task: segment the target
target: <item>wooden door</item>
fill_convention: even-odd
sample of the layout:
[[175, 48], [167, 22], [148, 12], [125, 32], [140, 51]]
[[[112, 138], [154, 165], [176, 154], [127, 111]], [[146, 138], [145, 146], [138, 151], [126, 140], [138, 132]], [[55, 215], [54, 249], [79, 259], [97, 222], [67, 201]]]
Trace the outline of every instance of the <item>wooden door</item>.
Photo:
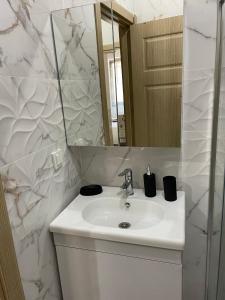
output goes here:
[[0, 281], [0, 300], [6, 300], [5, 294], [3, 288], [1, 280]]
[[183, 16], [178, 16], [149, 22], [141, 24], [136, 24], [131, 26], [131, 50], [132, 70], [133, 92], [133, 119], [134, 121], [133, 128], [134, 146], [140, 146], [163, 147], [179, 147], [181, 140], [181, 116], [182, 66], [183, 22]]

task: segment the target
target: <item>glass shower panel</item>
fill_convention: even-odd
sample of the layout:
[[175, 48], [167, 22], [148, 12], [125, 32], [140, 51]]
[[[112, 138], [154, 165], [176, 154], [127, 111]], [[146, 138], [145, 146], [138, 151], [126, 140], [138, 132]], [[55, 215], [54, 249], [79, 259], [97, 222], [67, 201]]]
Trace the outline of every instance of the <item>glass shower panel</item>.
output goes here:
[[214, 156], [215, 171], [214, 192], [213, 199], [209, 199], [214, 202], [212, 221], [211, 239], [210, 260], [208, 275], [208, 291], [207, 300], [225, 300], [225, 226], [224, 195], [224, 182], [225, 178], [224, 174], [225, 166], [225, 6], [221, 4], [218, 17], [222, 16], [221, 22], [219, 22], [218, 30], [218, 34], [221, 35], [220, 54], [218, 83], [219, 81], [219, 109], [218, 114], [217, 137], [216, 153], [212, 153]]
[[[218, 272], [217, 295], [217, 300], [225, 300], [225, 202], [224, 194], [225, 182], [225, 137], [225, 5], [223, 5], [222, 10], [222, 35], [221, 72], [220, 97], [219, 118], [218, 128], [218, 132], [217, 139], [218, 137], [217, 148], [216, 173], [215, 188], [215, 206], [214, 211], [215, 225], [219, 226], [219, 222], [221, 219], [221, 211], [222, 213], [222, 220], [221, 227], [215, 228], [215, 236], [220, 235], [221, 238], [220, 243], [220, 248], [219, 267]], [[218, 236], [217, 241], [218, 243], [219, 238]]]

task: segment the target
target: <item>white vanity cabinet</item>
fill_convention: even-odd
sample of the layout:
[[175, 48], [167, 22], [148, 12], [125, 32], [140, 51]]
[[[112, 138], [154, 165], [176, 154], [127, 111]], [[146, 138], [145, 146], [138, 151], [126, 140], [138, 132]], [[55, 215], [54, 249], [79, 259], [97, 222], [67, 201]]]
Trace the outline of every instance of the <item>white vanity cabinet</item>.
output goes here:
[[182, 251], [171, 250], [114, 242], [106, 241], [87, 238], [68, 236], [60, 234], [54, 234], [54, 238], [56, 247], [60, 276], [64, 300], [182, 300]]
[[[142, 190], [134, 189], [134, 195], [129, 197], [129, 207], [125, 206], [124, 198], [120, 196], [120, 189], [115, 187], [103, 187], [103, 194], [87, 197], [79, 195], [70, 204], [49, 226], [54, 236], [61, 282], [64, 300], [182, 300], [182, 253], [185, 242], [185, 193], [179, 190], [177, 194], [177, 202], [166, 202], [162, 191], [158, 191], [155, 198], [147, 198]], [[125, 229], [120, 226], [122, 222], [131, 225]]]

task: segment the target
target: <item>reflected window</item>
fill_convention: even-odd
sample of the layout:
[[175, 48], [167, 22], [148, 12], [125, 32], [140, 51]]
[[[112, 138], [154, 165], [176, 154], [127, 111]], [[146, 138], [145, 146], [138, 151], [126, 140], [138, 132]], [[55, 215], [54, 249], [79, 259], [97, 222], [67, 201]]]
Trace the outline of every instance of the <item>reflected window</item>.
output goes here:
[[109, 82], [111, 106], [111, 111], [112, 121], [118, 121], [117, 112], [118, 109], [118, 115], [124, 115], [124, 99], [123, 92], [122, 71], [122, 67], [121, 62], [120, 51], [121, 50], [117, 49], [115, 57], [115, 64], [114, 62], [114, 58], [112, 53], [108, 54], [106, 54], [107, 56], [108, 67], [109, 77]]

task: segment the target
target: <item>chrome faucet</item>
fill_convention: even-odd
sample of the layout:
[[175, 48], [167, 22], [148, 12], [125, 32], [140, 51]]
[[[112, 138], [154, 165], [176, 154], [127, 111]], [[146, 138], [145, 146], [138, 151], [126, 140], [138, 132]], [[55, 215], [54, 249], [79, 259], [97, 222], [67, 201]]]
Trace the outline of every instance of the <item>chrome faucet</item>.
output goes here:
[[133, 195], [134, 194], [133, 187], [133, 181], [132, 170], [129, 168], [126, 169], [119, 174], [118, 176], [125, 176], [125, 180], [121, 187], [123, 190], [127, 190], [126, 191], [127, 196]]

